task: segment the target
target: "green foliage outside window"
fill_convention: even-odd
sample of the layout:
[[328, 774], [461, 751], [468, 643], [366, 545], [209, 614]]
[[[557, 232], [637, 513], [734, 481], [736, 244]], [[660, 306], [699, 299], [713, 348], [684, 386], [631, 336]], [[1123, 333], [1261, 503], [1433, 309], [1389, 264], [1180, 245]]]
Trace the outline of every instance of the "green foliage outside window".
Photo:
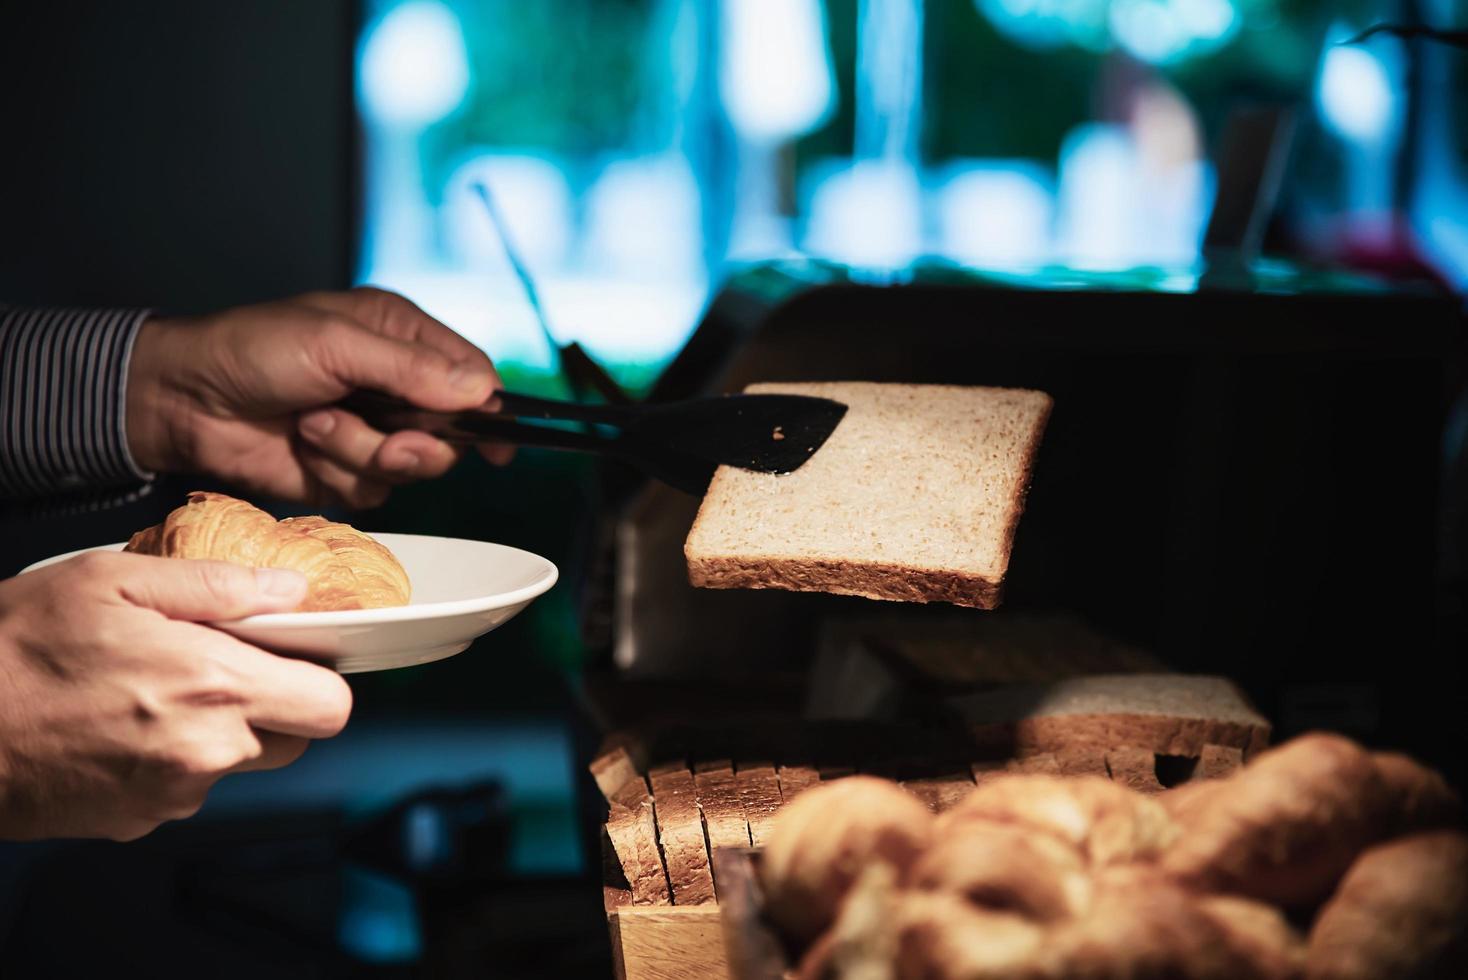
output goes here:
[[463, 25], [471, 72], [470, 92], [461, 108], [427, 133], [425, 178], [431, 195], [436, 195], [461, 151], [471, 147], [505, 147], [529, 149], [557, 156], [572, 166], [632, 146], [654, 145], [667, 139], [668, 113], [656, 111], [661, 101], [671, 98], [666, 56], [652, 58], [653, 52], [666, 51], [670, 27], [655, 0], [493, 0], [486, 2], [455, 1], [450, 4]]

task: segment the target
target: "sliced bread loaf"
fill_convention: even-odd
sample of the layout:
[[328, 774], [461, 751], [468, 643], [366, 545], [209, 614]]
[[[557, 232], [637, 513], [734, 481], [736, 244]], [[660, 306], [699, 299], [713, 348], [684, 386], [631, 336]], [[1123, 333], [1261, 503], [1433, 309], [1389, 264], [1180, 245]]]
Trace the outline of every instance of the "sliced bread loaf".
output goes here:
[[1267, 745], [1271, 727], [1230, 681], [1220, 677], [1177, 674], [1127, 674], [1071, 678], [1046, 685], [1018, 685], [951, 699], [972, 733], [976, 745], [996, 754], [1030, 756], [1040, 753], [1066, 754], [1089, 748], [1109, 753], [1120, 747], [1144, 748], [1156, 754], [1201, 758], [1209, 747], [1210, 767], [1222, 747], [1232, 747], [1246, 759]]
[[984, 609], [997, 606], [1036, 451], [1051, 405], [1051, 397], [1038, 391], [977, 387], [834, 382], [751, 385], [747, 392], [803, 394], [839, 400], [850, 409], [828, 441], [798, 471], [777, 476], [722, 466], [714, 477], [684, 546], [693, 585], [716, 588], [770, 588], [827, 592], [911, 602], [941, 601]]

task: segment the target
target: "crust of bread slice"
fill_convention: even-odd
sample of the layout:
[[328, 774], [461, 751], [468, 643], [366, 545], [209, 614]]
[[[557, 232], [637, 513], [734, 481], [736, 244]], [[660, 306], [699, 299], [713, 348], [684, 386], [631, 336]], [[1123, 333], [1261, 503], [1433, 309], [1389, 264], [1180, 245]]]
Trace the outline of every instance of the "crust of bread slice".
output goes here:
[[774, 589], [828, 593], [882, 600], [918, 603], [942, 602], [982, 609], [996, 609], [1002, 601], [1002, 581], [959, 572], [893, 563], [856, 563], [851, 561], [793, 557], [716, 557], [693, 555], [688, 557], [690, 583], [695, 587], [735, 589]]

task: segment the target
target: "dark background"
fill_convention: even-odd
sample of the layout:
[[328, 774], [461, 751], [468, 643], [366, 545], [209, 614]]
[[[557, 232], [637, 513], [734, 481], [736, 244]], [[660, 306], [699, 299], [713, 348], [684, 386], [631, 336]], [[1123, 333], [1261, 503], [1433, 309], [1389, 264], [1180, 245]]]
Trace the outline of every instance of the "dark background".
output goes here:
[[[352, 54], [359, 23], [356, 3], [331, 0], [303, 4], [274, 0], [239, 5], [160, 0], [144, 4], [0, 3], [0, 297], [14, 305], [130, 306], [187, 314], [349, 284], [357, 239], [358, 145], [353, 107]], [[151, 500], [114, 511], [62, 520], [14, 519], [8, 522], [0, 572], [7, 575], [48, 554], [125, 537], [178, 497], [177, 486], [164, 486]]]
[[0, 291], [10, 302], [136, 305], [195, 312], [349, 282], [356, 240], [357, 166], [351, 61], [358, 27], [356, 3], [333, 0], [293, 3], [277, 0], [230, 4], [151, 0], [145, 4], [6, 3], [0, 33], [0, 132], [6, 149], [0, 161], [0, 214], [7, 232], [0, 244]]
[[[222, 800], [218, 811], [130, 846], [97, 843], [0, 845], [0, 974], [8, 978], [98, 976], [120, 971], [151, 976], [309, 976], [452, 975], [445, 966], [404, 962], [453, 944], [470, 963], [479, 945], [490, 944], [504, 976], [605, 974], [605, 934], [596, 883], [579, 878], [582, 859], [565, 798], [489, 803], [469, 834], [480, 842], [471, 875], [488, 876], [471, 903], [444, 899], [392, 866], [401, 836], [344, 807], [389, 785], [421, 789], [423, 780], [489, 789], [490, 754], [513, 754], [521, 771], [570, 766], [566, 676], [533, 648], [530, 615], [503, 629], [494, 657], [461, 656], [442, 670], [356, 678], [354, 726], [310, 767], [251, 802], [249, 789]], [[342, 0], [254, 0], [239, 4], [154, 0], [147, 3], [0, 3], [0, 292], [6, 303], [142, 307], [188, 314], [350, 284], [359, 232], [359, 144], [351, 79], [360, 5]], [[584, 506], [578, 468], [530, 454], [513, 479], [475, 461], [438, 486], [402, 493], [389, 510], [357, 519], [362, 526], [477, 536], [533, 547], [563, 564]], [[45, 556], [126, 536], [160, 519], [198, 481], [166, 479], [138, 503], [98, 513], [54, 517], [13, 510], [0, 519], [0, 576]], [[558, 858], [526, 879], [493, 854], [507, 823]], [[420, 909], [445, 903], [461, 911], [435, 914], [440, 933], [393, 947], [393, 932], [412, 920], [412, 892]], [[561, 592], [542, 599], [548, 616], [570, 623], [570, 599]], [[411, 737], [429, 762], [417, 766], [392, 747]]]

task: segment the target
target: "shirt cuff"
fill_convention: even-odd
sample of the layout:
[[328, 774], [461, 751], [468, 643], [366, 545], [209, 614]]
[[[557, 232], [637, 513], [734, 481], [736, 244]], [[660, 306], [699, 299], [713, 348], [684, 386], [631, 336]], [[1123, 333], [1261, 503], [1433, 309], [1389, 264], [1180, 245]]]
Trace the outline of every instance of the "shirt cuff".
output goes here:
[[128, 363], [138, 331], [152, 311], [141, 310], [0, 309], [0, 494], [13, 498], [32, 498], [134, 486], [150, 481], [154, 476], [138, 466], [128, 448], [126, 422]]

